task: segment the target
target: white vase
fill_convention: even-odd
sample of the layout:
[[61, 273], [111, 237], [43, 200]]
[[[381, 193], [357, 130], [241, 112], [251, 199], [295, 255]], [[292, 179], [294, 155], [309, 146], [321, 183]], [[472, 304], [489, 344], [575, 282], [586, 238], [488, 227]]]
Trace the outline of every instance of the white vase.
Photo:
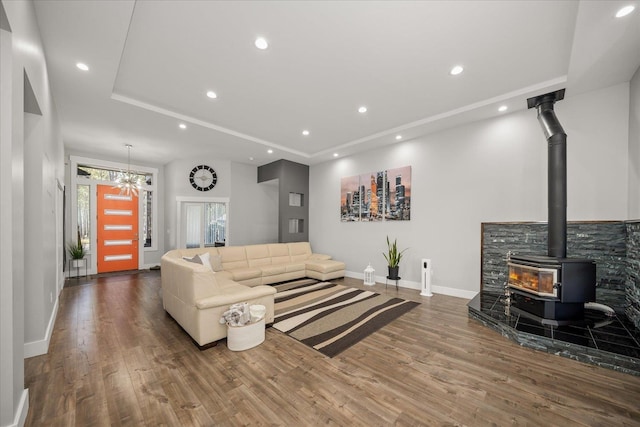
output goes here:
[[77, 268], [84, 267], [85, 261], [85, 259], [83, 258], [81, 259], [73, 259], [72, 262], [72, 266], [73, 268]]

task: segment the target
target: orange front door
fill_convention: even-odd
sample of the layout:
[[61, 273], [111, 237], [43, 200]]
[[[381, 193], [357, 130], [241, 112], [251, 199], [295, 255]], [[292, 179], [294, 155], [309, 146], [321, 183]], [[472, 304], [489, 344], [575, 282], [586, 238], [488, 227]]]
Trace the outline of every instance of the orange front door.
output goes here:
[[120, 189], [107, 185], [98, 185], [97, 198], [97, 267], [98, 273], [138, 269], [138, 197], [133, 195], [120, 195]]

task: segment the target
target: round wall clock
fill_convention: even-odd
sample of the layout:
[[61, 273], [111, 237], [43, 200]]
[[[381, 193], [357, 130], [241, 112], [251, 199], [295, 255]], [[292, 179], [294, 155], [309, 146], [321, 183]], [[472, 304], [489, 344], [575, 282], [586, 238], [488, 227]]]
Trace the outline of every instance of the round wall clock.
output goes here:
[[198, 165], [192, 169], [189, 176], [189, 180], [191, 184], [196, 190], [203, 191], [208, 191], [214, 188], [217, 182], [217, 175], [214, 169], [207, 165]]

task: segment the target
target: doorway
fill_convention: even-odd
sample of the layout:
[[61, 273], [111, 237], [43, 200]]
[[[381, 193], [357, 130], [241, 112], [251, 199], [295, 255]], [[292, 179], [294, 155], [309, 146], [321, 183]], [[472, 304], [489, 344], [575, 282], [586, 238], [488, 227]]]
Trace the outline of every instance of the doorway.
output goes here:
[[[145, 254], [158, 251], [158, 199], [158, 169], [134, 164], [126, 164], [75, 156], [70, 156], [70, 184], [69, 188], [70, 202], [67, 207], [69, 228], [66, 234], [66, 241], [75, 242], [76, 232], [80, 234], [81, 241], [86, 253], [88, 274], [139, 269], [154, 266], [145, 264]], [[126, 200], [120, 200], [120, 190], [115, 187], [123, 170], [129, 170], [137, 176], [141, 185], [138, 196], [125, 196]]]
[[228, 208], [228, 199], [217, 199], [199, 200], [190, 200], [186, 199], [178, 200], [178, 224], [179, 236], [178, 240], [180, 248], [191, 248], [225, 246], [228, 241], [228, 220], [227, 216]]

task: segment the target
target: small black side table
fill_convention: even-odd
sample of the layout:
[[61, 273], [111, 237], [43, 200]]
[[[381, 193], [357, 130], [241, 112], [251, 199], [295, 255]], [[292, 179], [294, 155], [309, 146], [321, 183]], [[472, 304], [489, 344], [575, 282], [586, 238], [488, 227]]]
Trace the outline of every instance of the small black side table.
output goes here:
[[386, 290], [389, 279], [390, 280], [395, 280], [396, 289], [398, 289], [398, 281], [402, 278], [400, 277], [391, 278], [390, 276], [386, 276], [385, 287]]

